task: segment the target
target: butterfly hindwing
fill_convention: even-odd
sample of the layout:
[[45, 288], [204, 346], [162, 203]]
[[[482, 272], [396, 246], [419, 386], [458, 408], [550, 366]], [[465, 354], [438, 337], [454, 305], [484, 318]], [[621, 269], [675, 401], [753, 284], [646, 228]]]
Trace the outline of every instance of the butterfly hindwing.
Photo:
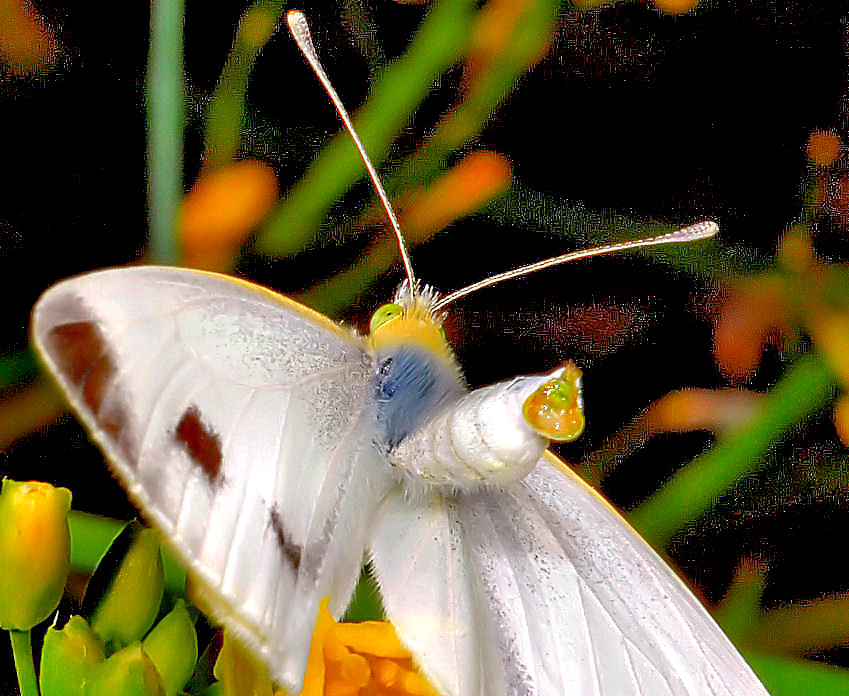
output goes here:
[[481, 626], [475, 621], [478, 614], [470, 574], [473, 570], [467, 560], [464, 531], [460, 524], [456, 507], [458, 501], [435, 492], [414, 504], [397, 488], [385, 500], [377, 513], [370, 549], [373, 567], [386, 613], [405, 645], [416, 657], [422, 669], [440, 693], [449, 696], [472, 694], [498, 695], [504, 692], [497, 683], [484, 688], [488, 675], [482, 673], [478, 647], [489, 639], [481, 634]]
[[198, 576], [214, 614], [265, 657], [281, 683], [298, 691], [320, 597], [333, 597], [332, 612], [340, 615], [357, 579], [366, 540], [368, 515], [388, 486], [369, 441], [372, 365], [361, 339], [317, 314], [262, 288], [221, 276], [169, 268], [141, 267], [99, 272], [64, 281], [46, 292], [33, 311], [33, 338], [38, 349], [129, 494]]
[[[379, 515], [371, 549], [374, 569], [388, 614], [403, 641], [414, 647], [422, 668], [446, 696], [477, 696], [481, 693], [544, 696], [574, 693], [590, 696], [701, 696], [766, 695], [765, 690], [705, 609], [662, 560], [603, 499], [547, 452], [529, 475], [516, 484], [453, 496], [436, 493], [426, 506], [412, 507], [399, 500]], [[407, 595], [415, 572], [422, 574], [419, 584], [429, 586], [431, 595], [453, 601], [415, 602]], [[432, 621], [433, 631], [421, 631], [418, 613]], [[439, 558], [439, 573], [427, 570], [433, 558]]]

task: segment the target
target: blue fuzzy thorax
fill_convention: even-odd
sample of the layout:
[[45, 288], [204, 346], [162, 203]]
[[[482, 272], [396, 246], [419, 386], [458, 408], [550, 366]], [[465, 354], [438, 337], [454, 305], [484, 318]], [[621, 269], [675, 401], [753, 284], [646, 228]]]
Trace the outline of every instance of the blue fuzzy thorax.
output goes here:
[[430, 351], [422, 347], [412, 345], [396, 347], [390, 352], [379, 352], [375, 357], [374, 392], [376, 407], [376, 426], [375, 445], [381, 452], [388, 453], [399, 443], [414, 432], [449, 403], [453, 402], [465, 391], [457, 369]]

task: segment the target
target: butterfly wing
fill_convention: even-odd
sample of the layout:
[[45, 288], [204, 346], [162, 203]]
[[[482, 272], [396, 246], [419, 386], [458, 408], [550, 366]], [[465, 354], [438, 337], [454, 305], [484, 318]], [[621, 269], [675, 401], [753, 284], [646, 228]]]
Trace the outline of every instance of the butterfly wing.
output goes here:
[[766, 695], [766, 691], [706, 610], [665, 563], [602, 498], [548, 452], [530, 474], [520, 482], [502, 488], [451, 497], [436, 494], [414, 508], [399, 495], [390, 496], [382, 508], [371, 544], [373, 562], [387, 614], [431, 681], [446, 696], [513, 695], [674, 696]]
[[132, 498], [196, 574], [214, 614], [263, 656], [280, 683], [299, 690], [319, 598], [331, 596], [335, 615], [344, 611], [362, 562], [368, 515], [388, 485], [369, 441], [372, 363], [360, 339], [318, 314], [265, 289], [224, 276], [168, 268], [140, 267], [97, 272], [64, 281], [46, 292], [34, 309], [32, 329], [35, 345]]

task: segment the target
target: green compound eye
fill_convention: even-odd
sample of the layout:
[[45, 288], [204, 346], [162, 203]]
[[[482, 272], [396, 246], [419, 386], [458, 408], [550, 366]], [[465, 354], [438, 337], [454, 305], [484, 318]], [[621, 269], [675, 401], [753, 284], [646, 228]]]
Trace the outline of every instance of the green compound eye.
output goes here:
[[379, 307], [373, 314], [370, 321], [370, 333], [374, 333], [378, 328], [395, 318], [402, 315], [403, 311], [403, 307], [394, 303], [388, 303]]

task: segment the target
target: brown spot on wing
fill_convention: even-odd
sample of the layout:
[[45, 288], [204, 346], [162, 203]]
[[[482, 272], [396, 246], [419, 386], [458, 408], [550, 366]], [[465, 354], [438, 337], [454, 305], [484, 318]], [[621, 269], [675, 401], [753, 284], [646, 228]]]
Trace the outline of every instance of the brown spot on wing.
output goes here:
[[84, 402], [97, 414], [103, 401], [106, 391], [113, 380], [115, 376], [115, 369], [110, 356], [104, 353], [93, 365], [85, 377], [82, 387], [82, 394]]
[[211, 483], [218, 483], [222, 461], [221, 443], [218, 435], [202, 422], [199, 409], [195, 406], [191, 406], [184, 413], [175, 431], [175, 437], [186, 449], [193, 461], [202, 468]]
[[284, 556], [286, 557], [297, 572], [300, 566], [302, 552], [301, 547], [288, 539], [284, 529], [283, 522], [276, 507], [273, 507], [270, 516], [270, 523], [277, 537], [279, 547]]
[[95, 321], [80, 321], [57, 325], [52, 328], [47, 336], [46, 347], [61, 373], [79, 388], [79, 394], [84, 404], [89, 407], [97, 423], [110, 437], [122, 451], [130, 464], [134, 463], [132, 450], [127, 435], [128, 416], [121, 395], [117, 392], [104, 409], [104, 400], [110, 389], [115, 387], [116, 366], [107, 344]]
[[51, 329], [49, 335], [49, 346], [51, 355], [65, 374], [76, 384], [80, 384], [96, 362], [105, 353], [105, 346], [101, 333], [98, 328], [93, 322], [83, 321], [57, 325]]

